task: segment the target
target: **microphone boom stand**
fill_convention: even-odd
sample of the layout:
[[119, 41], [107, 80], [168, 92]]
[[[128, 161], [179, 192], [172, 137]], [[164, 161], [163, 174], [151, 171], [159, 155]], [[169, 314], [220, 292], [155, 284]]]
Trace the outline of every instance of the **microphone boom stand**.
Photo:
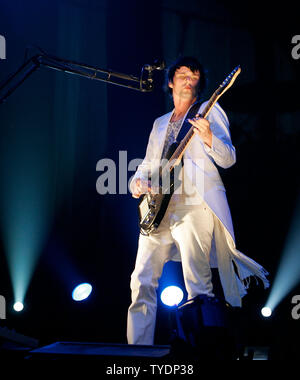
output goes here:
[[0, 86], [0, 103], [2, 103], [38, 68], [42, 66], [67, 73], [76, 75], [93, 80], [101, 81], [119, 86], [124, 87], [143, 92], [149, 92], [153, 90], [153, 86], [152, 71], [156, 69], [156, 66], [143, 65], [139, 78], [132, 75], [125, 74], [99, 68], [85, 64], [63, 59], [45, 54], [40, 54], [32, 57], [28, 60]]

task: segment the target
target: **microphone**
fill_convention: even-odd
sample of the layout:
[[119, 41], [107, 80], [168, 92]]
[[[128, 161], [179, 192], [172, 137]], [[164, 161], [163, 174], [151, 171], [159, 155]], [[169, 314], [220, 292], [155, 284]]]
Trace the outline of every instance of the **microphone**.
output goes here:
[[165, 62], [162, 60], [155, 60], [153, 64], [152, 65], [148, 64], [146, 64], [144, 65], [144, 69], [148, 71], [159, 70], [164, 70], [165, 68]]

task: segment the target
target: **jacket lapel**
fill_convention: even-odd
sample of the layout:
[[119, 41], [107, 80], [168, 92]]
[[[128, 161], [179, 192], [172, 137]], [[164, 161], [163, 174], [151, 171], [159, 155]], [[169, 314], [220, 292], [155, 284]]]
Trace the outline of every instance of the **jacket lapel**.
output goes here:
[[159, 157], [160, 159], [162, 152], [163, 148], [166, 137], [167, 130], [169, 122], [173, 114], [174, 110], [166, 114], [159, 119], [159, 123], [157, 128], [158, 134], [158, 144], [157, 157]]

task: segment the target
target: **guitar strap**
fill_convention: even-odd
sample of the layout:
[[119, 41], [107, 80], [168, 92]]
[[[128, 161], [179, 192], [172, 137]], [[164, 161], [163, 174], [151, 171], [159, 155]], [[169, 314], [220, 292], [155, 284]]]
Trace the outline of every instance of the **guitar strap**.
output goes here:
[[193, 119], [198, 112], [201, 104], [201, 102], [197, 101], [199, 102], [195, 102], [191, 108], [186, 116], [178, 135], [176, 139], [177, 142], [180, 143], [192, 126], [192, 124], [188, 122], [188, 119]]
[[[197, 101], [199, 102], [195, 102], [188, 112], [183, 122], [180, 130], [176, 139], [176, 140], [169, 148], [166, 155], [168, 158], [169, 153], [175, 150], [192, 126], [188, 121], [188, 119], [193, 119], [199, 110], [201, 103], [201, 102]], [[164, 155], [164, 148], [163, 150], [161, 158], [161, 159], [166, 158]], [[182, 165], [183, 163], [183, 156], [182, 158]]]
[[[185, 136], [189, 130], [192, 126], [188, 121], [188, 119], [190, 119], [194, 118], [200, 108], [201, 102], [195, 102], [188, 112], [183, 122], [175, 142], [171, 145], [166, 153], [167, 153], [168, 156], [168, 152], [173, 149], [172, 148], [174, 145], [174, 148], [177, 147], [180, 142]], [[164, 154], [165, 148], [163, 148], [161, 159], [166, 158]], [[168, 138], [168, 137], [169, 136], [165, 137]]]

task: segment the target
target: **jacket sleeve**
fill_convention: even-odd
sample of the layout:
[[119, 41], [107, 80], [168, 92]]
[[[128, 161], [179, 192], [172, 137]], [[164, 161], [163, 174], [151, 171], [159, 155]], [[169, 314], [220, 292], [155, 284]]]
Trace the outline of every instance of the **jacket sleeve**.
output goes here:
[[206, 152], [214, 161], [217, 165], [225, 169], [230, 167], [235, 164], [236, 160], [236, 153], [235, 148], [232, 143], [229, 128], [229, 122], [227, 117], [225, 113], [218, 103], [216, 103], [207, 118], [210, 123], [210, 127], [213, 135], [212, 138], [212, 144], [211, 148], [204, 143], [204, 148]]
[[130, 183], [129, 187], [131, 192], [133, 192], [134, 183], [135, 183], [137, 179], [147, 180], [149, 176], [151, 173], [151, 167], [153, 156], [155, 140], [156, 123], [156, 119], [155, 121], [152, 130], [150, 134], [147, 146], [146, 153], [145, 157], [140, 165], [138, 166], [136, 171], [130, 182]]

